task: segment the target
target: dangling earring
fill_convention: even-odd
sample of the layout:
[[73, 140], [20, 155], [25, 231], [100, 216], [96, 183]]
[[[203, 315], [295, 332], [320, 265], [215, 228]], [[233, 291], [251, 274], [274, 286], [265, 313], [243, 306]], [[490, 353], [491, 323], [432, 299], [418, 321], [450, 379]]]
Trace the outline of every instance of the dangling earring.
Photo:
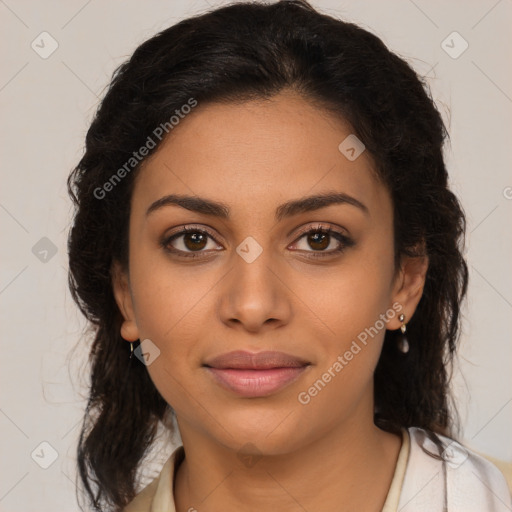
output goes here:
[[400, 326], [401, 334], [397, 343], [398, 349], [403, 353], [408, 353], [410, 347], [406, 335], [405, 337], [406, 330], [405, 319], [405, 315], [400, 313], [399, 317], [399, 321], [403, 324]]
[[133, 344], [134, 346], [134, 342], [130, 342], [130, 345], [131, 349], [129, 359], [131, 359], [133, 355], [134, 351]]

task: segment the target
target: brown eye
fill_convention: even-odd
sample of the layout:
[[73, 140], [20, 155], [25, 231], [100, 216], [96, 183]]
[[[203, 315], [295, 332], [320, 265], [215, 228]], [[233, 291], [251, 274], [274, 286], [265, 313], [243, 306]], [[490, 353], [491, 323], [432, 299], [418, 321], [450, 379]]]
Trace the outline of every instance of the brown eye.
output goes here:
[[308, 257], [326, 257], [341, 253], [346, 249], [356, 244], [352, 239], [342, 233], [329, 228], [318, 226], [304, 232], [294, 244], [294, 249], [302, 252], [309, 253]]
[[188, 250], [195, 251], [203, 249], [206, 245], [207, 240], [207, 236], [202, 233], [188, 233], [183, 235], [183, 243]]
[[208, 253], [212, 250], [219, 250], [216, 248], [220, 247], [210, 233], [202, 229], [192, 227], [188, 227], [164, 239], [161, 244], [165, 250], [176, 255], [186, 257], [199, 257]]
[[310, 247], [316, 250], [325, 250], [329, 246], [330, 242], [330, 235], [324, 233], [316, 233], [307, 235], [307, 240]]

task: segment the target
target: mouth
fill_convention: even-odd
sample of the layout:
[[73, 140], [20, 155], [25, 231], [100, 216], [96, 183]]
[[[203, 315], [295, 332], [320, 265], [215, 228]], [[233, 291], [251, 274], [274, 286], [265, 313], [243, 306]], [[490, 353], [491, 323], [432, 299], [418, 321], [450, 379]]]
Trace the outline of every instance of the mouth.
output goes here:
[[302, 373], [311, 365], [308, 361], [282, 352], [265, 352], [253, 353], [242, 351], [235, 351], [215, 357], [203, 365], [218, 385], [238, 395], [246, 397], [262, 397], [271, 395], [281, 390], [299, 378]]

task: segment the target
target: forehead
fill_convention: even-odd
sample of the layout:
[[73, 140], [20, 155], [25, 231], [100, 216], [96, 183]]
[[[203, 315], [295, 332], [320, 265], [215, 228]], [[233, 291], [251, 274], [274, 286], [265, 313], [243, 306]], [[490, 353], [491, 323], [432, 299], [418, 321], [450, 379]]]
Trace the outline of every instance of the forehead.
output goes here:
[[261, 100], [238, 103], [218, 103], [200, 104], [175, 127], [157, 150], [143, 165], [137, 176], [133, 200], [133, 209], [142, 209], [166, 194], [176, 193], [206, 197], [232, 205], [232, 210], [259, 211], [285, 199], [336, 190], [353, 196], [368, 204], [370, 209], [386, 206], [380, 203], [388, 201], [387, 192], [375, 176], [372, 158], [364, 151], [355, 160], [342, 151], [355, 140], [350, 126], [340, 118], [314, 105], [293, 92], [283, 92], [269, 100]]

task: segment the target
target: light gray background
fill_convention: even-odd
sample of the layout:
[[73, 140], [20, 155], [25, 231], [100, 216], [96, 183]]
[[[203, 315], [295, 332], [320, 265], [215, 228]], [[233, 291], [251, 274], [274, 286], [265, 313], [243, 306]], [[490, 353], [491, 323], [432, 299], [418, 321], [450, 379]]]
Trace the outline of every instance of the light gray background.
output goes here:
[[[2, 183], [0, 194], [0, 221], [2, 230], [0, 283], [1, 329], [0, 417], [2, 461], [0, 484], [0, 511], [16, 512], [78, 510], [75, 499], [75, 449], [84, 402], [85, 363], [87, 350], [85, 343], [77, 344], [84, 324], [67, 291], [66, 239], [71, 210], [65, 183], [69, 170], [80, 160], [86, 129], [115, 67], [127, 58], [142, 41], [179, 20], [209, 8], [207, 1], [56, 1], [0, 0], [0, 22], [2, 66], [0, 76]], [[511, 65], [512, 0], [432, 1], [419, 0], [367, 1], [313, 0], [313, 4], [325, 12], [351, 20], [376, 33], [393, 50], [409, 60], [420, 74], [427, 76], [435, 99], [450, 130], [452, 143], [445, 151], [453, 188], [459, 194], [468, 216], [468, 261], [471, 274], [459, 366], [453, 381], [464, 429], [464, 440], [470, 447], [512, 462], [512, 347], [510, 336], [512, 306], [510, 221], [512, 205], [511, 146], [512, 79]], [[60, 46], [45, 60], [31, 48], [32, 41], [48, 50], [50, 41], [39, 36], [47, 30]], [[150, 479], [171, 451], [163, 448], [145, 478]], [[59, 455], [49, 469], [42, 469], [31, 457], [43, 464], [51, 462], [52, 449], [39, 443], [46, 441]], [[463, 40], [449, 34], [456, 30], [470, 46], [457, 59], [447, 54], [462, 50]], [[44, 254], [49, 242], [39, 242], [44, 236], [51, 240], [58, 252]], [[211, 1], [212, 6], [228, 3]]]

